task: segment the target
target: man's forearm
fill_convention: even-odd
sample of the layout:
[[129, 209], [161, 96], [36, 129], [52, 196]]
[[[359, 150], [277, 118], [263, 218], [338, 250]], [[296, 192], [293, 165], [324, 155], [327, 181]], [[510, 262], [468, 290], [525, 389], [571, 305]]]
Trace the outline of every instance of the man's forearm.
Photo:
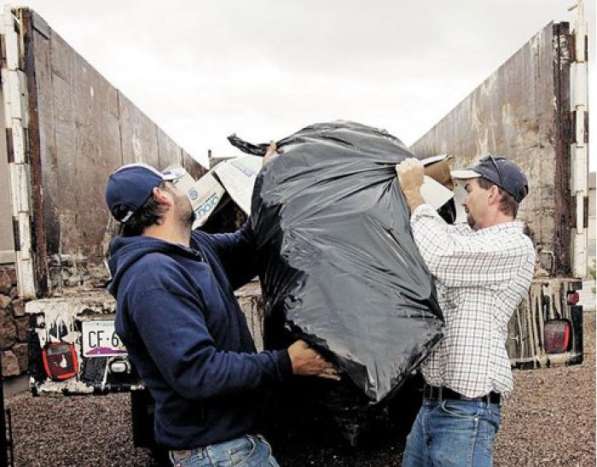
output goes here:
[[421, 194], [419, 189], [414, 189], [412, 190], [403, 191], [404, 196], [412, 214], [417, 207], [425, 203], [425, 202]]

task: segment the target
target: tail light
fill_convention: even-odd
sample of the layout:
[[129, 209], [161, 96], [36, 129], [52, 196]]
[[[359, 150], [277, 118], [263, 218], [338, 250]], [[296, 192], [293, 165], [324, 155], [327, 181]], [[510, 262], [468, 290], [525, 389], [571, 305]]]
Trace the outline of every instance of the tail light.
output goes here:
[[569, 321], [565, 320], [550, 320], [545, 322], [544, 329], [544, 345], [546, 353], [550, 354], [557, 353], [563, 353], [569, 350], [571, 337], [571, 325]]
[[74, 377], [78, 372], [78, 360], [74, 345], [66, 343], [48, 343], [43, 350], [42, 357], [45, 371], [48, 377], [54, 380], [61, 381]]
[[578, 292], [576, 291], [569, 291], [567, 295], [567, 301], [568, 305], [576, 305], [579, 301], [580, 297]]

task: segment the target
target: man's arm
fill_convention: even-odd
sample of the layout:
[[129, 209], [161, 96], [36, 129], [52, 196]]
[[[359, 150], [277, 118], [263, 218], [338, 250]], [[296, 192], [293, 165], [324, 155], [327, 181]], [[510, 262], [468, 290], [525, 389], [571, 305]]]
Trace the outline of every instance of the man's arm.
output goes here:
[[[233, 233], [223, 234], [213, 234], [208, 236], [223, 265], [230, 282], [232, 286], [235, 290], [245, 284], [259, 273], [256, 251], [256, 242], [249, 218], [240, 229]], [[263, 164], [266, 164], [281, 153], [277, 150], [276, 142], [271, 142], [267, 149], [263, 159]]]
[[411, 217], [411, 227], [416, 244], [430, 272], [446, 286], [470, 287], [475, 286], [499, 286], [510, 280], [518, 265], [526, 261], [533, 249], [521, 239], [515, 238], [508, 239], [503, 242], [496, 241], [494, 237], [474, 234], [464, 235], [456, 229], [452, 229], [435, 211], [431, 206], [424, 204], [417, 207]]
[[232, 233], [216, 234], [203, 234], [219, 258], [223, 266], [230, 283], [235, 290], [248, 282], [258, 274], [258, 260], [256, 252], [256, 245], [254, 233], [248, 219], [243, 226], [237, 231]]
[[411, 228], [415, 242], [430, 272], [446, 286], [479, 286], [498, 285], [510, 279], [517, 263], [526, 259], [529, 254], [528, 244], [523, 241], [515, 240], [508, 242], [496, 242], [494, 237], [473, 234], [465, 235], [445, 222], [430, 205], [425, 204], [420, 192], [420, 188], [423, 182], [423, 167], [419, 160], [408, 159], [396, 167], [399, 182], [406, 201], [411, 211]]

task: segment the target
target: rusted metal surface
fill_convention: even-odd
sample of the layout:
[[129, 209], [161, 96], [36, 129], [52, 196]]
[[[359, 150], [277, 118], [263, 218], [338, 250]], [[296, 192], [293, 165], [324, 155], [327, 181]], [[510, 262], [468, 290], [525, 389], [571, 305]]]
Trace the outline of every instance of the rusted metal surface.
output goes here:
[[[37, 277], [42, 295], [58, 293], [66, 284], [58, 279], [61, 268], [74, 266], [77, 271], [68, 277], [77, 277], [82, 269], [90, 274], [79, 275], [100, 282], [108, 276], [103, 264], [104, 246], [109, 216], [104, 204], [104, 189], [107, 178], [114, 169], [125, 163], [144, 161], [161, 169], [172, 164], [185, 164], [184, 151], [129, 100], [108, 82], [40, 18], [28, 10], [23, 10], [25, 14], [26, 40], [25, 44], [26, 72], [32, 121], [29, 139], [32, 167], [32, 194], [35, 211], [34, 222]], [[196, 163], [189, 162], [191, 173], [201, 171]], [[83, 285], [73, 279], [70, 285]]]
[[570, 273], [569, 235], [573, 210], [568, 186], [570, 158], [568, 143], [569, 76], [568, 25], [550, 23], [524, 46], [428, 132], [410, 147], [419, 158], [448, 153], [455, 157], [454, 168], [466, 167], [485, 153], [503, 154], [520, 164], [529, 177], [530, 193], [521, 206], [520, 218], [528, 224], [536, 244], [541, 265], [553, 274], [564, 275]]
[[[34, 257], [34, 270], [37, 295], [43, 295], [47, 293], [47, 269], [45, 263], [42, 259], [46, 257], [47, 247], [47, 240], [43, 220], [44, 216], [42, 195], [42, 190], [31, 190], [32, 218], [32, 226], [34, 241], [33, 249], [37, 253]], [[42, 167], [40, 157], [40, 145], [39, 114], [37, 105], [30, 105], [37, 102], [37, 90], [32, 80], [28, 80], [27, 85], [28, 90], [29, 126], [29, 152], [31, 160], [31, 186], [42, 186]], [[25, 38], [26, 43], [24, 65], [25, 75], [32, 75], [34, 67], [33, 40], [33, 32], [34, 14], [26, 11], [23, 17], [25, 31], [30, 31]], [[43, 71], [40, 76], [43, 82]]]
[[164, 168], [173, 165], [182, 166], [183, 160], [182, 149], [176, 145], [176, 143], [165, 133], [160, 129], [156, 127], [158, 147], [158, 155], [159, 167]]
[[120, 128], [123, 163], [144, 162], [157, 167], [159, 163], [157, 134], [155, 126], [130, 100], [123, 95], [119, 93]]

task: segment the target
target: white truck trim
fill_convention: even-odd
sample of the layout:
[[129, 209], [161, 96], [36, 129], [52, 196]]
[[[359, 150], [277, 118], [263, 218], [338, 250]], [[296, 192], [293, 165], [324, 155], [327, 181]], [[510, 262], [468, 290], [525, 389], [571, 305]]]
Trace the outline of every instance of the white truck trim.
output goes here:
[[575, 116], [575, 140], [571, 145], [571, 170], [570, 191], [576, 202], [576, 228], [572, 230], [571, 247], [572, 271], [574, 276], [584, 278], [587, 273], [587, 262], [588, 242], [587, 231], [584, 225], [586, 215], [585, 210], [585, 200], [588, 195], [588, 145], [585, 141], [586, 128], [585, 123], [585, 116], [588, 109], [588, 75], [586, 49], [587, 26], [584, 14], [584, 5], [583, 0], [579, 0], [573, 8], [577, 10], [574, 25], [575, 48], [574, 61], [571, 65], [571, 110]]
[[10, 7], [4, 7], [0, 17], [0, 29], [5, 49], [6, 59], [2, 66], [1, 73], [5, 112], [5, 128], [10, 131], [12, 142], [12, 159], [9, 163], [12, 213], [14, 223], [18, 226], [15, 241], [18, 246], [16, 253], [16, 261], [17, 281], [19, 296], [26, 299], [35, 298], [36, 294], [32, 251], [31, 218], [30, 165], [27, 156], [28, 98], [26, 77], [18, 67], [22, 61], [20, 56], [23, 51], [20, 34], [21, 22], [13, 13]]

